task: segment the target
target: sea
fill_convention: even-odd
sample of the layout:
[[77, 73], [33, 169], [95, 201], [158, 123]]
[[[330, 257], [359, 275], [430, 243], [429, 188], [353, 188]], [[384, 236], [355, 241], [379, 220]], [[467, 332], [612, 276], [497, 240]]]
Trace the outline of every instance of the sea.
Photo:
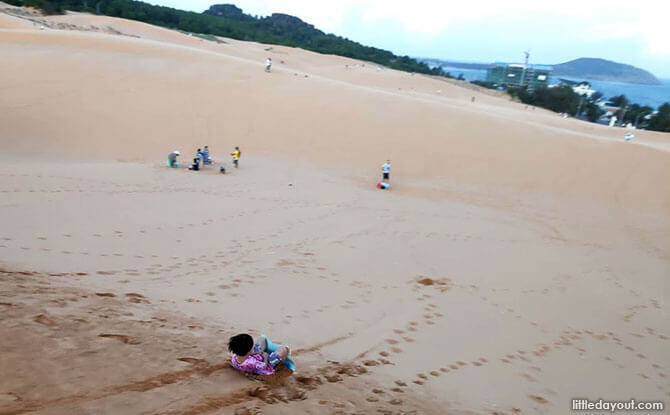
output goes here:
[[[670, 103], [670, 79], [660, 79], [662, 85], [647, 85], [617, 82], [583, 79], [578, 79], [566, 77], [568, 79], [578, 81], [587, 81], [591, 84], [591, 88], [602, 93], [605, 98], [609, 98], [620, 95], [625, 95], [629, 102], [641, 105], [647, 105], [655, 109], [666, 103]], [[457, 68], [444, 66], [443, 69], [453, 76], [458, 77], [461, 73], [467, 81], [479, 80], [483, 82], [486, 78], [486, 70]], [[557, 82], [557, 77], [551, 80]]]

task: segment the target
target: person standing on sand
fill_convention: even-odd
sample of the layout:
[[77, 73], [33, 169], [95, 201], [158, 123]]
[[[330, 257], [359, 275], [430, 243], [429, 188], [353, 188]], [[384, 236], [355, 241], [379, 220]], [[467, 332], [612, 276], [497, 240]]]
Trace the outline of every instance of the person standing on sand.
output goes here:
[[382, 170], [383, 176], [382, 181], [384, 182], [388, 182], [390, 178], [390, 169], [391, 167], [390, 160], [386, 160], [386, 161], [382, 166]]
[[171, 152], [168, 157], [168, 166], [174, 168], [178, 168], [179, 166], [177, 159], [177, 158], [180, 154], [181, 153], [177, 150], [172, 152]]
[[230, 154], [233, 156], [233, 163], [235, 168], [238, 168], [239, 160], [241, 153], [239, 149], [240, 148], [236, 146], [234, 152]]
[[202, 152], [203, 160], [203, 165], [208, 164], [212, 164], [212, 160], [211, 160], [208, 146], [206, 145], [203, 150]]
[[266, 64], [265, 69], [266, 72], [270, 72], [271, 71], [272, 61], [270, 57], [269, 56], [266, 60]]

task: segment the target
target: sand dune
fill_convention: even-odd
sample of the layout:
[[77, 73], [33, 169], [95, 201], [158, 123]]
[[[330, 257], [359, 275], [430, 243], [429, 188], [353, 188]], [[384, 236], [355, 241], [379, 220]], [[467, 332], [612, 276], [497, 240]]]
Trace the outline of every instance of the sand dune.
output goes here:
[[[623, 142], [624, 130], [585, 123], [511, 102], [502, 95], [449, 81], [390, 70], [368, 63], [285, 47], [223, 39], [216, 42], [127, 20], [81, 14], [23, 19], [0, 12], [0, 230], [0, 308], [7, 317], [0, 322], [0, 369], [0, 412], [15, 413], [368, 413], [565, 413], [572, 397], [663, 400], [670, 396], [667, 301], [670, 264], [670, 160], [668, 135], [639, 130], [633, 142]], [[228, 368], [225, 341], [231, 334], [252, 329], [291, 343], [300, 368], [297, 374], [272, 382], [249, 380]], [[166, 153], [180, 148], [185, 164], [198, 146], [210, 145], [217, 165], [199, 173], [165, 168]], [[377, 191], [380, 164], [392, 158], [392, 191]], [[240, 170], [231, 168], [228, 154], [238, 144], [243, 152]], [[275, 61], [271, 74], [262, 70], [267, 55]]]

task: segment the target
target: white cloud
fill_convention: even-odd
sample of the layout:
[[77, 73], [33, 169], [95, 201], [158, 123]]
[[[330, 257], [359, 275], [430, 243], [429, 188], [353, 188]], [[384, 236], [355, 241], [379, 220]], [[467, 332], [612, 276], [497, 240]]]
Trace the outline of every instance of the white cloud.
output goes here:
[[[397, 26], [403, 29], [401, 34], [409, 43], [424, 44], [454, 26], [458, 26], [462, 34], [492, 31], [491, 36], [495, 36], [505, 22], [519, 27], [507, 34], [512, 42], [528, 43], [527, 37], [523, 38], [523, 27], [545, 27], [546, 30], [530, 34], [536, 42], [559, 41], [566, 44], [573, 42], [596, 42], [606, 40], [639, 40], [645, 44], [645, 53], [658, 59], [670, 59], [670, 25], [667, 20], [670, 15], [670, 0], [564, 0], [560, 2], [544, 0], [411, 0], [337, 0], [325, 1], [303, 0], [231, 0], [248, 14], [267, 15], [278, 12], [294, 15], [322, 30], [346, 36], [347, 18], [367, 22], [372, 25], [376, 23], [393, 23], [387, 27]], [[216, 2], [203, 0], [165, 0], [159, 3], [190, 8]]]
[[363, 20], [371, 23], [383, 20], [398, 23], [410, 37], [415, 36], [421, 40], [435, 36], [448, 29], [451, 24], [473, 24], [473, 30], [487, 31], [486, 22], [490, 19], [503, 20], [512, 23], [535, 21], [546, 24], [550, 32], [561, 32], [568, 37], [588, 37], [592, 40], [632, 38], [638, 36], [646, 41], [649, 52], [670, 55], [670, 26], [667, 21], [670, 11], [670, 0], [640, 0], [633, 2], [626, 0], [565, 0], [561, 2], [530, 0], [466, 0], [454, 1], [416, 0], [411, 1], [377, 0], [344, 0], [323, 2], [306, 0], [250, 0], [239, 2], [240, 7], [257, 9], [260, 14], [280, 12], [296, 15], [326, 31], [337, 31], [342, 25], [344, 16], [355, 12]]

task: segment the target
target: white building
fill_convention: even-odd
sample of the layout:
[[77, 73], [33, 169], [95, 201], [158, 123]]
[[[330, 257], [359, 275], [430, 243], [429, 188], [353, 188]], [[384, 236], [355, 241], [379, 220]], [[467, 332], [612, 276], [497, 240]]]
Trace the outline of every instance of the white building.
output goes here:
[[591, 97], [596, 91], [592, 89], [590, 83], [585, 81], [582, 81], [572, 86], [573, 91], [578, 94], [578, 95], [588, 97], [586, 98], [591, 98]]

